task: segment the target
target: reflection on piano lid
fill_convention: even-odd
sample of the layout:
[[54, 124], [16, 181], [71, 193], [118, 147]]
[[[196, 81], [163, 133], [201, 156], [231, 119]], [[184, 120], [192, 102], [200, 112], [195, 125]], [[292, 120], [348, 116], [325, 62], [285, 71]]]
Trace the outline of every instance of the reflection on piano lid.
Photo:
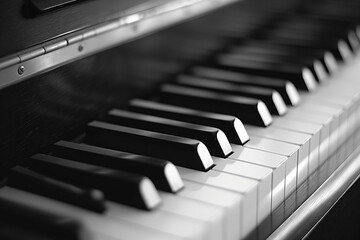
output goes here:
[[[0, 149], [0, 208], [6, 212], [8, 218], [1, 218], [0, 238], [71, 239], [258, 239], [298, 239], [311, 235], [311, 230], [360, 175], [359, 150], [360, 86], [359, 82], [360, 56], [359, 3], [355, 0], [279, 1], [188, 0], [123, 2], [107, 0], [108, 5], [93, 1], [82, 1], [44, 10], [41, 1], [28, 1], [23, 5], [16, 1], [0, 3], [22, 11], [15, 22], [23, 22], [23, 27], [38, 23], [30, 32], [28, 41], [21, 34], [15, 39], [9, 30], [5, 34], [5, 47], [0, 49], [0, 107], [5, 117], [0, 119], [1, 144]], [[28, 4], [42, 9], [28, 15]], [[333, 236], [340, 237], [343, 232], [340, 227]], [[34, 215], [18, 222], [28, 212]], [[53, 18], [57, 23], [46, 25]], [[360, 235], [348, 233], [354, 239]], [[13, 39], [14, 44], [6, 48]]]

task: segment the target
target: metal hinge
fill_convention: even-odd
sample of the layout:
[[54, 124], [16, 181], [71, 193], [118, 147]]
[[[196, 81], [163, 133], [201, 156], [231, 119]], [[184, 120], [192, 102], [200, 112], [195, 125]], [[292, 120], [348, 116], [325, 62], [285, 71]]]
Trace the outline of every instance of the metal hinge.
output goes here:
[[123, 16], [119, 18], [72, 34], [32, 48], [14, 55], [0, 59], [0, 89], [4, 88], [46, 71], [63, 65], [67, 63], [96, 53], [129, 41], [138, 37], [161, 29], [212, 10], [236, 1], [237, 0], [176, 0], [174, 1], [163, 1], [157, 6]]

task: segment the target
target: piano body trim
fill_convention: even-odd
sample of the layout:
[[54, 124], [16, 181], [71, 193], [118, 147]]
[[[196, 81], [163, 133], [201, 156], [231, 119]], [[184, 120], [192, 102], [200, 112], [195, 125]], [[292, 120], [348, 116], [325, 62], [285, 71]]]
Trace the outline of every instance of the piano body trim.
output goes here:
[[[305, 237], [305, 233], [309, 234], [321, 220], [347, 191], [360, 177], [360, 145], [352, 153], [328, 178], [291, 216], [278, 228], [269, 236], [268, 240], [283, 239], [302, 239]], [[360, 131], [355, 134], [359, 135]]]
[[238, 0], [175, 0], [173, 1], [159, 1], [158, 6], [149, 6], [143, 10], [138, 11], [87, 29], [78, 31], [63, 37], [57, 38], [13, 55], [0, 59], [0, 89], [7, 87], [42, 73], [53, 69], [82, 58], [111, 48], [173, 25], [190, 19], [236, 1]]

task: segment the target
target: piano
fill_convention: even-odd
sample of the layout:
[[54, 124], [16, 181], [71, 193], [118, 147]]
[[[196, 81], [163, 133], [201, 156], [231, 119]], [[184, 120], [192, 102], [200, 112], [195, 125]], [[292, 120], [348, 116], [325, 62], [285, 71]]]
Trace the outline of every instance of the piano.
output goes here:
[[137, 0], [133, 1], [95, 0], [26, 0], [1, 2], [0, 91], [0, 226], [0, 239], [94, 239], [98, 240], [135, 239], [352, 239], [359, 238], [360, 196], [358, 179], [360, 172], [360, 83], [360, 3], [356, 0], [270, 0], [170, 0]]

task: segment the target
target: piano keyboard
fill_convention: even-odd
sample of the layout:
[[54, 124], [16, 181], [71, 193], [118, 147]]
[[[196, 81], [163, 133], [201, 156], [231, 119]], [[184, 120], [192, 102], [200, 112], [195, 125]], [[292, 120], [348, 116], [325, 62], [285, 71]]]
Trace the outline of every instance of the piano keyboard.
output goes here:
[[[59, 141], [53, 145], [50, 152], [36, 154], [11, 171], [7, 185], [0, 190], [0, 209], [8, 215], [11, 227], [24, 213], [13, 213], [12, 209], [21, 208], [40, 216], [48, 215], [56, 216], [57, 222], [48, 224], [59, 237], [78, 239], [100, 239], [104, 240], [127, 239], [266, 239], [311, 196], [357, 147], [359, 141], [360, 87], [358, 80], [360, 65], [360, 29], [353, 21], [349, 6], [356, 3], [343, 4], [339, 1], [329, 1], [328, 8], [339, 6], [348, 14], [346, 21], [335, 21], [340, 16], [308, 11], [304, 19], [300, 13], [289, 13], [285, 21], [257, 36], [229, 45], [207, 62], [195, 65], [169, 82], [162, 84], [149, 99], [131, 99], [127, 109], [112, 109], [105, 120], [94, 120], [87, 125], [84, 134], [73, 141]], [[76, 221], [65, 237], [59, 234], [63, 222]], [[8, 232], [0, 228], [0, 238], [6, 239]], [[320, 25], [329, 20], [334, 29]], [[35, 240], [39, 229], [29, 233]], [[229, 23], [239, 27], [243, 23]], [[18, 239], [28, 239], [20, 234]]]

